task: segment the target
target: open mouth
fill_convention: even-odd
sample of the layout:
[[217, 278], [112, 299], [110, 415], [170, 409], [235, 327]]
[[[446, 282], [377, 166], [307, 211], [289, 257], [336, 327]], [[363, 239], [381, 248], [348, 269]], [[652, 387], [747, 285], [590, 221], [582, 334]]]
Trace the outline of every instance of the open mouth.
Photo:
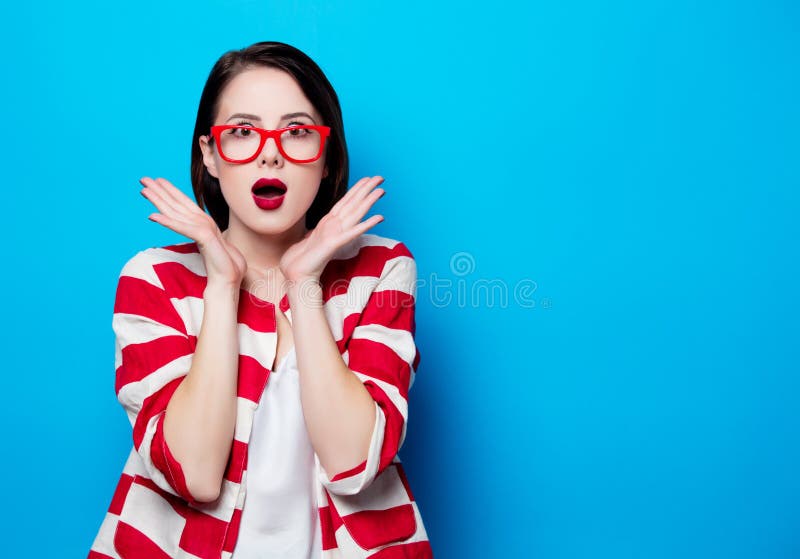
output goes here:
[[287, 190], [287, 188], [283, 182], [278, 179], [260, 179], [252, 186], [252, 192], [256, 197], [264, 199], [272, 199], [277, 198], [285, 194]]
[[265, 187], [261, 187], [252, 191], [257, 197], [264, 198], [276, 198], [283, 195], [286, 191], [285, 189], [281, 189], [278, 187], [269, 186]]

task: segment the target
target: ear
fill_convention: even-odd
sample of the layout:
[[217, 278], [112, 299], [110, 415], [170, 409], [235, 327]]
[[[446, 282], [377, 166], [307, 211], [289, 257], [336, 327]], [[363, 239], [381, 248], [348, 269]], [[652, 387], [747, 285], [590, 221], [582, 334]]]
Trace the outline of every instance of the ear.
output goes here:
[[198, 140], [203, 156], [203, 161], [210, 175], [219, 179], [213, 147], [209, 143], [209, 136], [200, 136]]
[[322, 178], [327, 178], [329, 173], [329, 170], [327, 164], [326, 164], [323, 171]]

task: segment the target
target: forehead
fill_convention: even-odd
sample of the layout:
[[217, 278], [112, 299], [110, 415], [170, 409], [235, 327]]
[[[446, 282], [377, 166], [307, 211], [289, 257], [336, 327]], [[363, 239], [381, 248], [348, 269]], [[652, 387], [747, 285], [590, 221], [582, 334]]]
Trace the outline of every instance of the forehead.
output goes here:
[[219, 108], [217, 121], [225, 121], [230, 115], [238, 112], [259, 115], [265, 125], [273, 124], [280, 119], [282, 115], [297, 112], [309, 112], [319, 123], [319, 114], [303, 92], [293, 77], [283, 70], [267, 67], [257, 67], [243, 71], [232, 79], [222, 91], [219, 98]]

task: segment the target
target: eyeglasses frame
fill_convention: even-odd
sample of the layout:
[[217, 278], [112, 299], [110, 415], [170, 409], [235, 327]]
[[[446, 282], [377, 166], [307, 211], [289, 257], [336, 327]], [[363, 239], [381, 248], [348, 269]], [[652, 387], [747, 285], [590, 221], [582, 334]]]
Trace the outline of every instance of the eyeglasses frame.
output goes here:
[[[314, 162], [320, 158], [324, 152], [326, 141], [330, 134], [330, 127], [319, 125], [295, 125], [278, 129], [270, 130], [247, 125], [229, 124], [231, 125], [219, 125], [211, 126], [210, 131], [210, 135], [215, 141], [217, 145], [217, 151], [222, 159], [230, 163], [241, 164], [248, 163], [256, 159], [263, 149], [267, 139], [273, 138], [279, 151], [284, 158], [291, 162], [301, 164]], [[226, 156], [219, 147], [221, 142], [220, 137], [221, 133], [229, 129], [234, 128], [252, 130], [256, 132], [260, 135], [260, 141], [259, 146], [252, 157], [241, 160], [231, 159]], [[320, 150], [316, 157], [309, 159], [302, 160], [293, 158], [287, 155], [283, 148], [280, 137], [282, 133], [295, 129], [312, 129], [317, 131], [320, 135]]]

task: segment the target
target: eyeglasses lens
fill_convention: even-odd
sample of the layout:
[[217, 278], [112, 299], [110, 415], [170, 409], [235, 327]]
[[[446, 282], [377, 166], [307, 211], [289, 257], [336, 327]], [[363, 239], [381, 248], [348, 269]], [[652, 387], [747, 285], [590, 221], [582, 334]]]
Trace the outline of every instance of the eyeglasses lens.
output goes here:
[[[301, 161], [313, 159], [319, 155], [321, 144], [321, 137], [317, 129], [297, 127], [284, 131], [280, 136], [281, 147], [288, 158]], [[257, 131], [244, 127], [225, 129], [220, 135], [220, 148], [225, 157], [235, 160], [245, 160], [254, 156], [258, 151], [261, 139]]]

